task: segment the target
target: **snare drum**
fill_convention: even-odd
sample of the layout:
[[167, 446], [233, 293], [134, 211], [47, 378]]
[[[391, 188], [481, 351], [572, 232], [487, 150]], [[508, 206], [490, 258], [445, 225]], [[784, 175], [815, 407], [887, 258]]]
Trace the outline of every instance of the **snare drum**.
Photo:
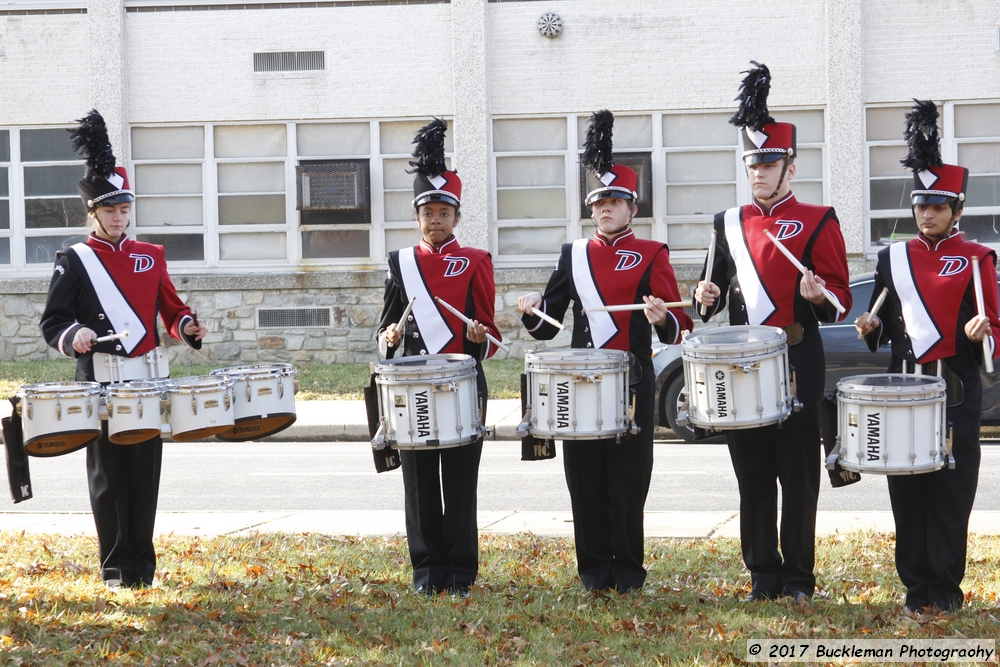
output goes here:
[[376, 381], [378, 389], [381, 424], [388, 445], [398, 449], [444, 448], [469, 444], [479, 439], [483, 431], [478, 392], [476, 362], [472, 357], [462, 354], [437, 354], [405, 357], [383, 361], [375, 365]]
[[790, 391], [790, 375], [787, 356], [786, 334], [782, 329], [768, 326], [745, 325], [714, 328], [688, 335], [682, 342], [682, 356], [689, 407], [689, 421], [699, 427], [711, 430], [729, 430], [759, 427], [784, 421], [794, 408], [794, 398]]
[[631, 427], [628, 400], [629, 377], [627, 352], [619, 350], [598, 350], [567, 348], [529, 352], [525, 353], [525, 369], [529, 393], [526, 418], [529, 434], [537, 438], [569, 440], [618, 439]]
[[22, 399], [18, 406], [22, 417], [24, 449], [29, 455], [42, 457], [66, 454], [85, 447], [98, 439], [101, 434], [100, 414], [101, 384], [94, 382], [50, 382], [22, 386], [17, 393]]
[[111, 384], [105, 388], [105, 398], [107, 406], [109, 441], [122, 445], [129, 445], [143, 442], [161, 434], [161, 426], [163, 411], [163, 400], [167, 381], [150, 380]]
[[189, 441], [207, 438], [232, 428], [234, 424], [234, 412], [232, 408], [232, 380], [223, 376], [192, 376], [172, 379], [166, 384], [167, 400], [171, 438], [175, 441]]
[[229, 377], [233, 382], [234, 417], [235, 423], [232, 428], [215, 435], [219, 439], [229, 441], [246, 441], [273, 435], [291, 426], [296, 420], [295, 401], [294, 397], [297, 371], [293, 365], [276, 363], [272, 364], [259, 364], [211, 370], [211, 375]]
[[947, 459], [946, 432], [946, 382], [943, 378], [921, 375], [874, 374], [845, 377], [838, 382], [837, 389], [840, 462], [845, 469], [859, 472], [894, 475], [932, 472], [943, 467]]

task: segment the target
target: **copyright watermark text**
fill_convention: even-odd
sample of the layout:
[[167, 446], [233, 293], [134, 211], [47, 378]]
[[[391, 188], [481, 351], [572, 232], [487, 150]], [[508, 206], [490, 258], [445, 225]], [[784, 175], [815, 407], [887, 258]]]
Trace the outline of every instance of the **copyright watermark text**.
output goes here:
[[815, 639], [804, 640], [784, 639], [748, 639], [747, 644], [747, 661], [752, 662], [827, 662], [842, 663], [865, 662], [938, 662], [997, 663], [995, 640], [955, 639]]

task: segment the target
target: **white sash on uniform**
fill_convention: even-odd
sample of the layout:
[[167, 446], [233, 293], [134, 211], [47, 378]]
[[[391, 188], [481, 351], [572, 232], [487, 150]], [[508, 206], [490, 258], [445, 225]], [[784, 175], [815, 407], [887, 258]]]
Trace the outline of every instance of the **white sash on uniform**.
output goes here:
[[[93, 286], [102, 308], [115, 333], [129, 332], [129, 337], [118, 340], [127, 354], [132, 352], [146, 336], [147, 331], [140, 318], [131, 307], [112, 278], [96, 255], [95, 251], [84, 243], [78, 243], [71, 246], [80, 259]], [[99, 337], [107, 332], [97, 332]]]
[[[763, 286], [744, 238], [740, 217], [740, 207], [727, 209], [724, 215], [725, 232], [731, 255], [736, 265], [738, 280], [747, 310], [748, 323], [752, 325], [760, 325], [775, 312], [776, 308]], [[708, 267], [709, 275], [712, 269]]]
[[571, 271], [581, 307], [585, 310], [593, 343], [595, 348], [601, 348], [613, 337], [618, 333], [618, 328], [611, 314], [606, 311], [590, 311], [594, 307], [606, 305], [601, 298], [593, 277], [587, 253], [587, 247], [591, 239], [579, 239], [573, 242]]
[[943, 338], [927, 309], [913, 280], [906, 242], [891, 244], [889, 253], [892, 282], [900, 300], [905, 330], [910, 339], [915, 357], [918, 360]]
[[[429, 354], [437, 354], [449, 344], [455, 335], [448, 325], [429, 292], [417, 265], [414, 246], [398, 250], [401, 277], [406, 295], [410, 298], [417, 297], [411, 312], [416, 321]], [[464, 304], [449, 304], [461, 310]]]

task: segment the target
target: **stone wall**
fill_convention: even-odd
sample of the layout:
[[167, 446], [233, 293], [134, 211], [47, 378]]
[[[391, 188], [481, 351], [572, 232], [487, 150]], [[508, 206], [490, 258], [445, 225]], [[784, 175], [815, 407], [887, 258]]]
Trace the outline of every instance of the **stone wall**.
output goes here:
[[[172, 364], [216, 363], [221, 367], [255, 362], [318, 363], [346, 363], [376, 361], [375, 334], [382, 307], [384, 270], [278, 274], [218, 275], [174, 275], [181, 298], [193, 303], [210, 332], [199, 352], [171, 339], [165, 339]], [[59, 357], [58, 353], [44, 344], [39, 328], [48, 282], [43, 279], [0, 280], [0, 359], [34, 360]], [[521, 359], [525, 349], [568, 346], [572, 321], [571, 312], [565, 321], [569, 329], [547, 343], [533, 340], [522, 327], [515, 309], [518, 296], [533, 290], [543, 290], [550, 269], [497, 270], [496, 322], [512, 352], [497, 357]], [[331, 326], [327, 328], [275, 329], [257, 327], [258, 308], [331, 307]], [[699, 268], [688, 265], [676, 267], [682, 294], [691, 294]]]

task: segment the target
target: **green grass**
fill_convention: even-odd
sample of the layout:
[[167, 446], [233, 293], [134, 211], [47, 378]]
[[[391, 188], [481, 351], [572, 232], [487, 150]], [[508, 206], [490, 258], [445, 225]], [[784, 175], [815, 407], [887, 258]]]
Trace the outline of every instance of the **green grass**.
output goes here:
[[859, 532], [820, 539], [816, 555], [820, 591], [810, 606], [798, 607], [788, 600], [748, 605], [737, 601], [750, 589], [736, 540], [647, 540], [648, 581], [641, 595], [587, 595], [575, 578], [575, 558], [571, 541], [524, 536], [481, 536], [481, 575], [470, 599], [424, 598], [413, 592], [405, 539], [266, 534], [212, 538], [167, 537], [158, 539], [160, 587], [143, 591], [107, 592], [98, 581], [95, 542], [92, 538], [0, 533], [0, 663], [22, 666], [155, 665], [278, 665], [745, 665], [748, 638], [996, 638], [1000, 538], [982, 536], [971, 540], [965, 588], [969, 604], [960, 613], [901, 618], [902, 591], [893, 568], [891, 536]]
[[[369, 364], [306, 364], [297, 366], [299, 386], [298, 400], [362, 399], [362, 387], [368, 386], [370, 375]], [[75, 361], [70, 358], [30, 362], [10, 361], [0, 361], [0, 397], [10, 396], [23, 384], [68, 380], [74, 377]], [[515, 360], [487, 360], [484, 365], [491, 398], [497, 399], [520, 398], [520, 375], [523, 370], [523, 362]], [[189, 366], [173, 366], [171, 372], [174, 377], [206, 374], [221, 365], [200, 364]]]

